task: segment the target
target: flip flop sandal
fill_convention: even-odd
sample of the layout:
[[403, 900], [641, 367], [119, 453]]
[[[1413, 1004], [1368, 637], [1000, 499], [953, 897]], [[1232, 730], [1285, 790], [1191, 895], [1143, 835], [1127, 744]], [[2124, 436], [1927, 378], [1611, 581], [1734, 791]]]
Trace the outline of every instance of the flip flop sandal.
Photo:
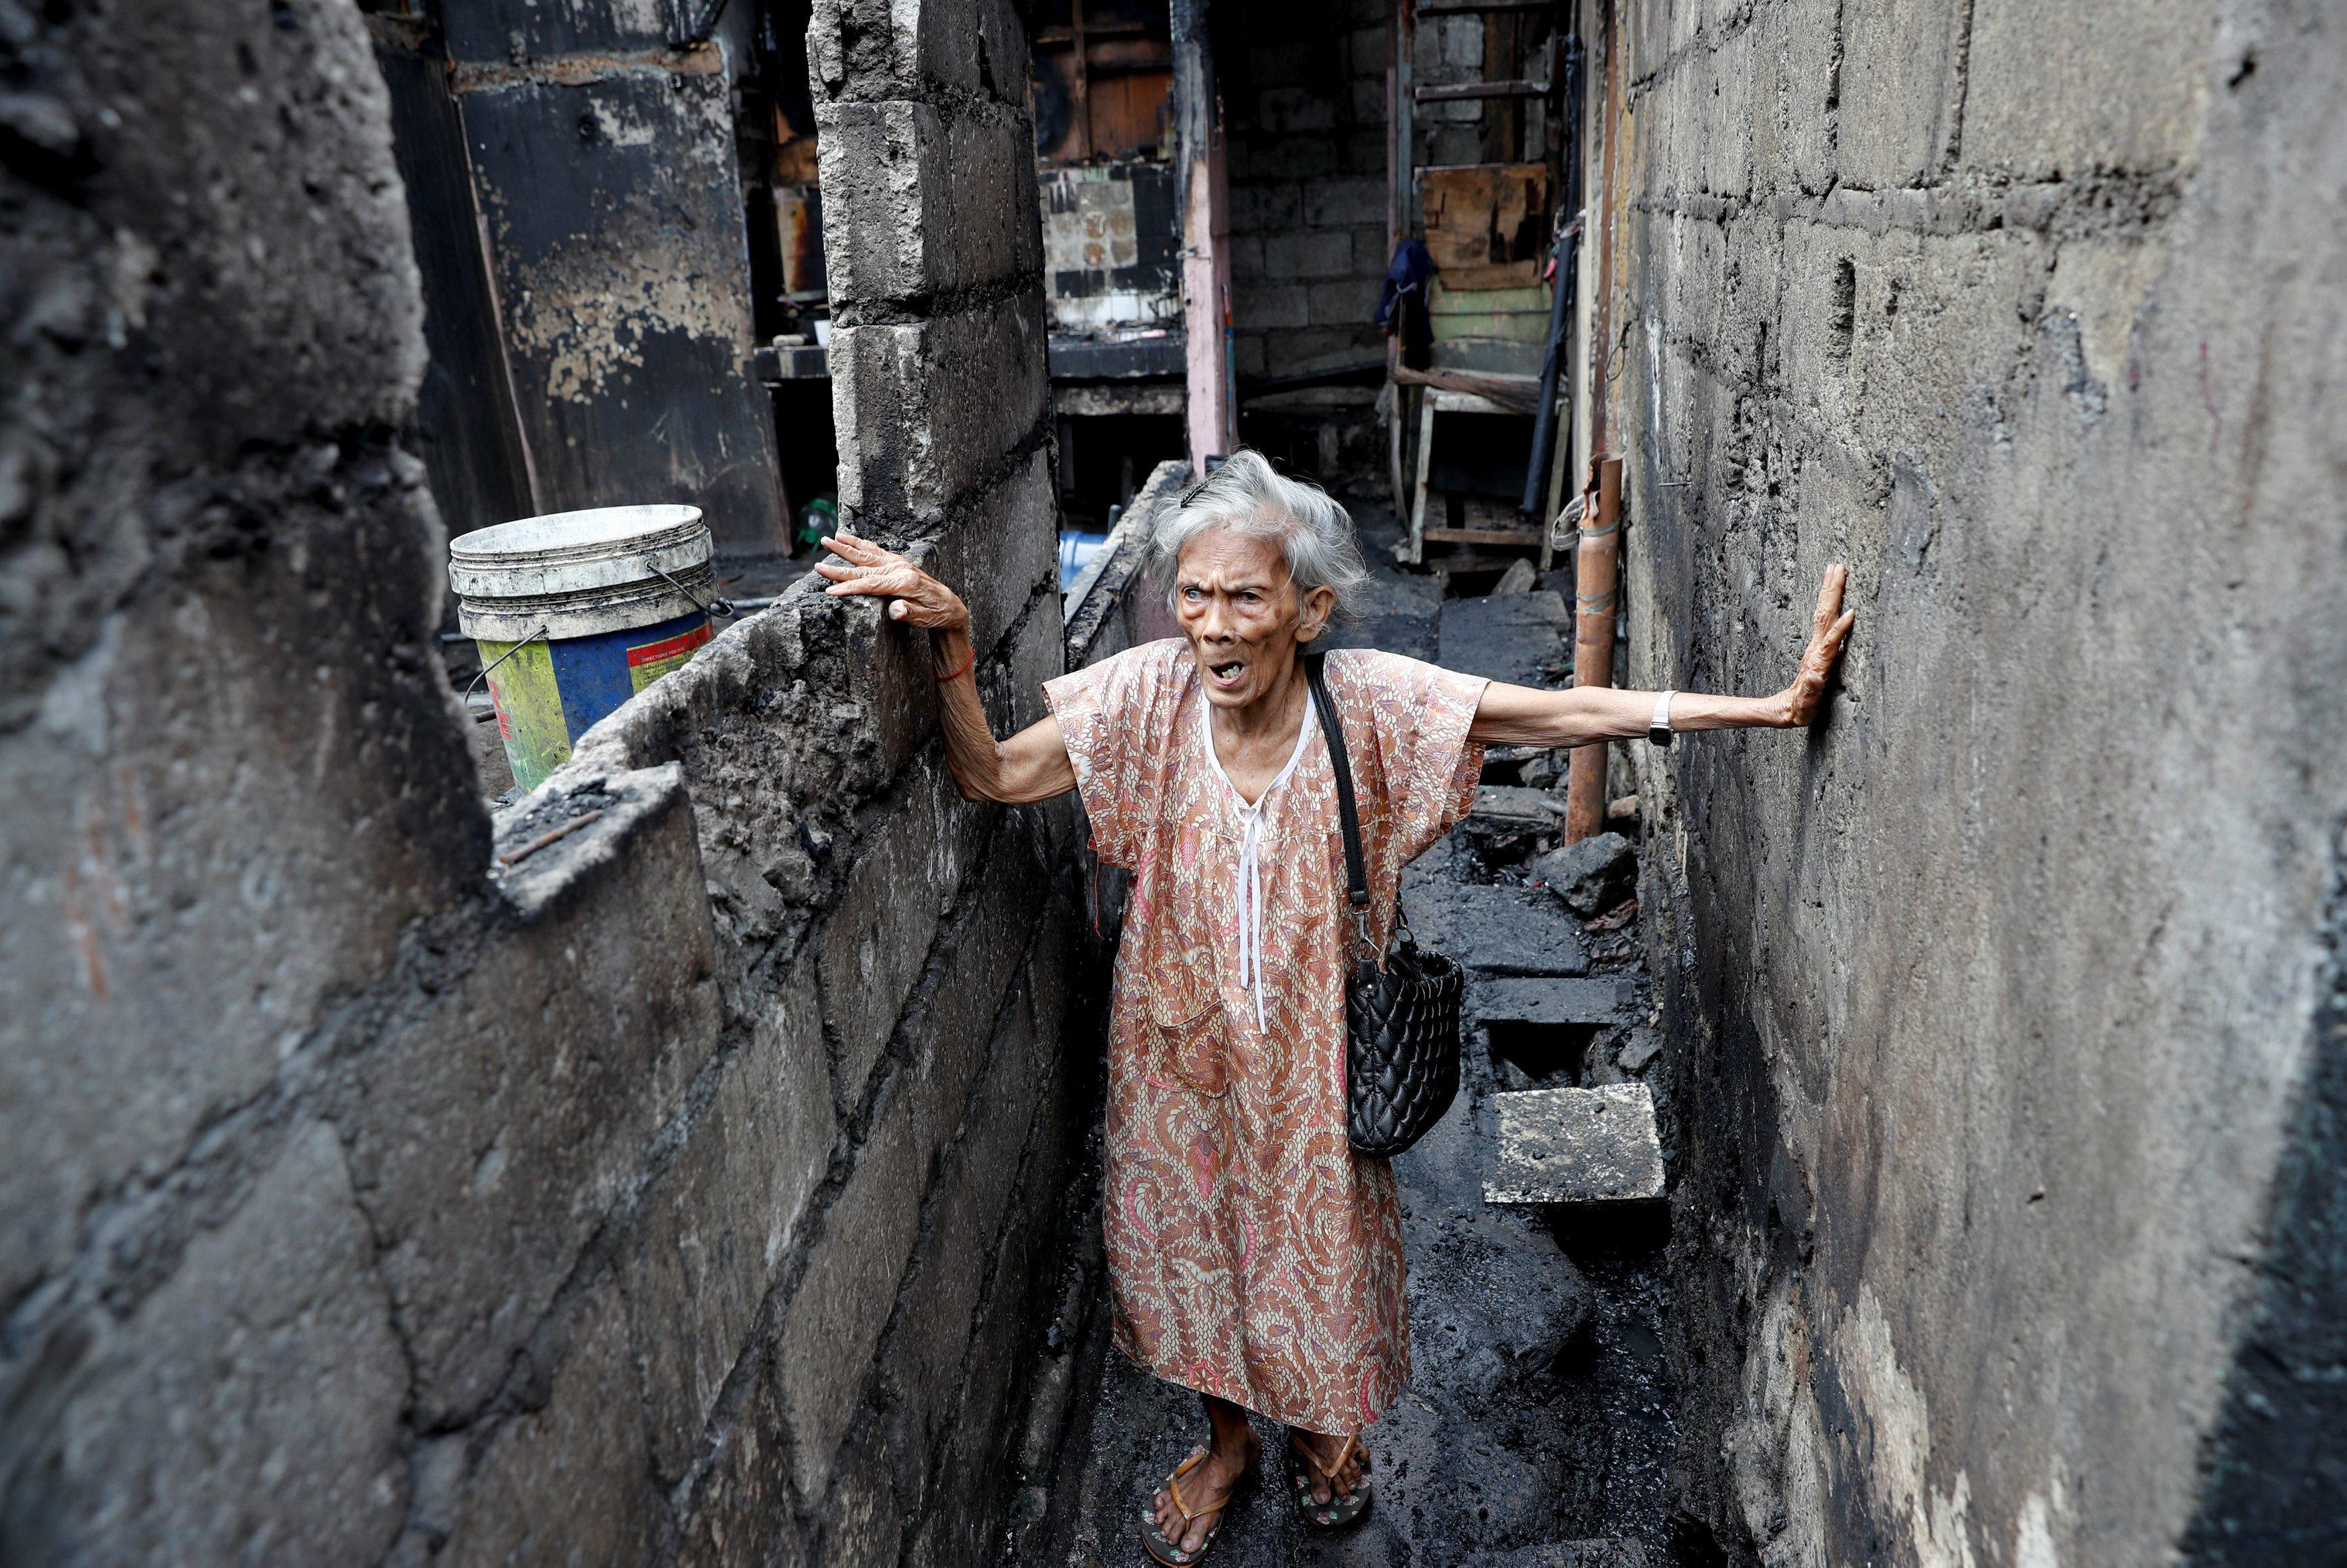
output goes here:
[[[1165, 1481], [1165, 1489], [1182, 1522], [1177, 1535], [1170, 1539], [1157, 1527], [1153, 1500], [1145, 1496], [1142, 1518], [1142, 1532], [1144, 1547], [1151, 1558], [1166, 1568], [1191, 1568], [1204, 1558], [1221, 1532], [1223, 1513], [1258, 1467], [1252, 1461], [1220, 1502], [1201, 1509], [1192, 1509], [1183, 1495], [1179, 1481], [1205, 1461], [1208, 1451], [1203, 1445], [1182, 1461]], [[1185, 1552], [1178, 1542], [1195, 1520], [1211, 1515], [1217, 1517], [1195, 1552]]]
[[1351, 1523], [1368, 1511], [1371, 1502], [1371, 1488], [1366, 1478], [1369, 1469], [1369, 1456], [1364, 1451], [1359, 1457], [1363, 1478], [1351, 1493], [1338, 1494], [1334, 1479], [1354, 1450], [1357, 1439], [1348, 1436], [1331, 1465], [1323, 1466], [1312, 1450], [1291, 1431], [1291, 1448], [1319, 1478], [1331, 1493], [1328, 1503], [1317, 1503], [1312, 1495], [1312, 1479], [1291, 1462], [1290, 1473], [1296, 1507], [1307, 1523], [1329, 1530]]

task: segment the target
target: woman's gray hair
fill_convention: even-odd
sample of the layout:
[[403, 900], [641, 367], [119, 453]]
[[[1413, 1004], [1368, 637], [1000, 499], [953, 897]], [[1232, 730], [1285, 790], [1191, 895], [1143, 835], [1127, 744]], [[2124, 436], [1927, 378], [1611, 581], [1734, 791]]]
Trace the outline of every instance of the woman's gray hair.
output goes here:
[[1184, 495], [1179, 505], [1158, 523], [1153, 537], [1151, 571], [1170, 605], [1177, 598], [1177, 565], [1184, 548], [1202, 535], [1219, 529], [1277, 544], [1300, 596], [1320, 587], [1331, 588], [1336, 597], [1334, 619], [1356, 616], [1370, 576], [1347, 511], [1317, 484], [1280, 475], [1258, 452], [1242, 447]]

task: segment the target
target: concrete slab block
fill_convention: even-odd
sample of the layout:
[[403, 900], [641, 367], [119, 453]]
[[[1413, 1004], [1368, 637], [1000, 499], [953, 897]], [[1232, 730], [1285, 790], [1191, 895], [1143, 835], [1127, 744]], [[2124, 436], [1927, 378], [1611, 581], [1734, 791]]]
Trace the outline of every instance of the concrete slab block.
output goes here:
[[2024, 177], [2079, 177], [2094, 170], [2152, 171], [2190, 167], [2200, 139], [2209, 89], [2209, 22], [2207, 13], [2147, 0], [2107, 0], [2090, 8], [2052, 10], [2020, 0], [1976, 0], [1973, 12], [1961, 157], [1963, 166]]
[[991, 657], [1037, 591], [1057, 585], [1058, 514], [1049, 451], [1039, 448], [962, 514], [938, 541], [922, 565], [961, 595], [971, 612], [973, 640], [983, 654]]
[[1542, 1025], [1602, 1025], [1614, 1023], [1635, 1000], [1635, 985], [1626, 979], [1610, 976], [1484, 979], [1475, 982], [1470, 988], [1469, 1010], [1475, 1022]]
[[815, 1560], [796, 1516], [785, 1422], [774, 1359], [762, 1353], [752, 1367], [742, 1397], [722, 1405], [711, 1432], [709, 1459], [695, 1471], [691, 1487], [678, 1503], [677, 1568], [735, 1568], [743, 1562], [768, 1564], [773, 1568], [808, 1568]]
[[1495, 833], [1530, 833], [1561, 830], [1564, 809], [1563, 797], [1548, 790], [1521, 786], [1486, 785], [1479, 787], [1467, 824], [1470, 830]]
[[1579, 975], [1587, 972], [1587, 953], [1577, 924], [1545, 890], [1501, 885], [1461, 885], [1440, 879], [1412, 880], [1405, 884], [1403, 898], [1407, 915], [1419, 940], [1451, 956], [1471, 971], [1512, 975]]
[[1306, 230], [1269, 235], [1265, 239], [1265, 275], [1274, 279], [1311, 279], [1346, 276], [1352, 270], [1352, 252], [1349, 234], [1342, 230]]
[[1956, 65], [1966, 20], [1974, 7], [1959, 0], [1891, 0], [1845, 12], [1838, 162], [1844, 181], [1874, 190], [1912, 184], [1935, 172], [1950, 146], [1962, 76]]
[[1031, 943], [1038, 912], [1048, 897], [1048, 885], [1026, 832], [1007, 821], [997, 831], [993, 849], [985, 862], [979, 894], [943, 939], [934, 975], [925, 987], [926, 1002], [906, 1021], [906, 1036], [914, 1054], [902, 1084], [912, 1102], [916, 1142], [925, 1174], [962, 1123], [971, 1087], [983, 1064], [1000, 1002]]
[[973, 1099], [963, 1133], [939, 1177], [943, 1186], [928, 1245], [915, 1265], [885, 1363], [894, 1406], [903, 1416], [910, 1471], [924, 1475], [961, 1381], [961, 1365], [1017, 1178], [1035, 1106], [1032, 1068], [1035, 1058], [1033, 1012], [1022, 1001], [1007, 1011], [993, 1035], [984, 1080]]
[[1498, 1124], [1497, 1140], [1484, 1189], [1485, 1201], [1497, 1204], [1588, 1203], [1656, 1199], [1664, 1196], [1665, 1176], [1651, 1092], [1643, 1083], [1630, 1083], [1591, 1088], [1533, 1090], [1492, 1095]]

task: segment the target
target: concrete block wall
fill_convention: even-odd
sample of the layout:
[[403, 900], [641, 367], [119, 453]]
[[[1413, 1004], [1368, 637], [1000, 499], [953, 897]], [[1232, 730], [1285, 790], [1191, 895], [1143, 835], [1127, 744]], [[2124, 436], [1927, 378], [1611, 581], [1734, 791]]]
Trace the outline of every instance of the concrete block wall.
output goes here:
[[[10, 916], [0, 942], [0, 1560], [338, 1563], [975, 1563], [1000, 1533], [1020, 1380], [1058, 1290], [1072, 1125], [1066, 818], [963, 803], [942, 769], [922, 647], [805, 585], [595, 729], [546, 789], [492, 820], [481, 810], [436, 647], [444, 544], [420, 466], [402, 445], [423, 366], [420, 308], [381, 80], [349, 0], [253, 1], [122, 15], [0, 6], [0, 50], [20, 91], [0, 136], [8, 407], [0, 412], [0, 565], [13, 668], [0, 738]], [[1031, 718], [1061, 657], [1030, 185], [929, 179], [895, 255], [868, 243], [883, 197], [843, 181], [832, 224], [836, 274], [928, 281], [843, 294], [841, 415], [860, 525], [933, 553], [970, 591], [997, 722]], [[960, 123], [1023, 132], [1023, 45], [1007, 11], [901, 5], [818, 13], [815, 43], [833, 104], [917, 102], [944, 127], [907, 156], [953, 159]], [[988, 265], [924, 271], [925, 222], [1000, 238]]]
[[1383, 334], [1372, 322], [1386, 267], [1386, 7], [1378, 0], [1333, 0], [1315, 5], [1253, 9], [1214, 17], [1226, 111], [1235, 368], [1242, 377], [1292, 375], [1383, 360]]
[[1684, 1502], [1735, 1556], [1774, 1563], [2304, 1562], [2343, 1552], [2336, 1325], [2347, 1312], [2339, 1234], [2337, 998], [2347, 591], [2334, 477], [2347, 448], [2327, 400], [2346, 341], [2332, 300], [2347, 231], [2335, 164], [2346, 41], [2333, 10], [2301, 4], [2048, 8], [1958, 0], [1871, 9], [1814, 0], [1618, 6], [1625, 69], [1623, 409], [1631, 684], [1768, 690], [1786, 677], [1826, 564], [1850, 562], [1858, 632], [1826, 726], [1818, 734], [1633, 749], [1647, 808], [1646, 905], [1667, 912], [1659, 952], [1679, 961], [1667, 1012], [1691, 1122], [1674, 1227], [1692, 1310], [1682, 1369], [1699, 1395]]

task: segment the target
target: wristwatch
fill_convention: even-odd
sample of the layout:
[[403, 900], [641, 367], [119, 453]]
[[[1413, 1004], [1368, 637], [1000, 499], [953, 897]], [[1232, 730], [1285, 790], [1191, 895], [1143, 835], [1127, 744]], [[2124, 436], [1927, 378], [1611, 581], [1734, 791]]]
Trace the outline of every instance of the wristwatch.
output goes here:
[[1675, 690], [1666, 690], [1660, 693], [1647, 730], [1647, 738], [1652, 745], [1666, 748], [1671, 742], [1673, 734], [1669, 715], [1670, 703], [1676, 694]]

